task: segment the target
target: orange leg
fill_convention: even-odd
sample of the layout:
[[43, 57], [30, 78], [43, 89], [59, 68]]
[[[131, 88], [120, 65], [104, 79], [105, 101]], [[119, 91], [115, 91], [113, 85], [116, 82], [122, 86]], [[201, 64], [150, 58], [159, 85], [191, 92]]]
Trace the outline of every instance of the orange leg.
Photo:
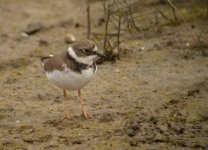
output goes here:
[[86, 110], [84, 106], [82, 97], [80, 88], [78, 91], [79, 98], [81, 103], [83, 113], [81, 114], [84, 115], [84, 116], [87, 120], [88, 117], [92, 117], [92, 115]]
[[65, 90], [63, 91], [64, 97], [64, 117], [63, 115], [62, 120], [67, 119], [71, 119], [71, 115], [68, 113], [67, 108], [67, 95]]

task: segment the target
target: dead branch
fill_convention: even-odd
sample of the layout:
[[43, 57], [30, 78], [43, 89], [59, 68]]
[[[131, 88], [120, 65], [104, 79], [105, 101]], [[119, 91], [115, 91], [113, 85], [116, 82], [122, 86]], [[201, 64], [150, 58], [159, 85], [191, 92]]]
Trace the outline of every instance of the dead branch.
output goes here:
[[177, 22], [178, 19], [176, 13], [176, 7], [168, 0], [167, 1], [168, 3], [172, 9], [174, 16], [174, 17]]
[[108, 33], [108, 27], [110, 15], [109, 11], [110, 5], [108, 5], [108, 8], [106, 10], [106, 15], [105, 13], [106, 19], [105, 18], [106, 21], [105, 26], [105, 30], [104, 41], [104, 45], [103, 46], [105, 51], [106, 49], [106, 45]]
[[117, 58], [120, 59], [120, 33], [121, 29], [120, 31], [121, 27], [121, 16], [119, 16], [118, 26], [118, 30], [117, 43], [118, 51]]
[[[177, 7], [175, 7], [175, 5], [171, 2], [169, 1], [171, 0], [167, 0], [170, 5], [173, 5], [171, 6], [175, 8], [174, 9], [178, 12], [179, 16], [188, 27], [188, 24], [185, 20], [183, 16], [184, 15], [180, 15], [182, 14], [178, 11]], [[190, 32], [191, 35], [193, 40], [194, 40], [194, 36], [192, 32]]]
[[[91, 33], [92, 35], [99, 36], [104, 36], [105, 34], [106, 33], [102, 34], [104, 33], [92, 32]], [[118, 34], [116, 31], [116, 33], [110, 32], [112, 33], [108, 33], [108, 36], [112, 36], [112, 37], [116, 36], [117, 38]], [[120, 32], [120, 34], [121, 34], [121, 33]]]
[[91, 25], [90, 12], [90, 0], [87, 0], [87, 38], [90, 39], [91, 29]]
[[172, 22], [172, 20], [165, 15], [158, 7], [156, 10], [165, 20]]

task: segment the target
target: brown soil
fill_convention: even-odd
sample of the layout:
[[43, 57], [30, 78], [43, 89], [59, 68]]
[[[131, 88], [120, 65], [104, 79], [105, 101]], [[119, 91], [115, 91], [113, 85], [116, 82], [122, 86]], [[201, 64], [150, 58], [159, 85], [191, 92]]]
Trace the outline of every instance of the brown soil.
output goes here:
[[[208, 47], [205, 43], [198, 45], [193, 43], [190, 31], [196, 38], [201, 31], [206, 42], [208, 38], [207, 22], [196, 20], [190, 23], [196, 26], [191, 29], [189, 25], [183, 24], [174, 27], [166, 26], [158, 30], [142, 32], [133, 39], [122, 43], [121, 59], [113, 64], [106, 62], [98, 67], [97, 77], [83, 90], [84, 101], [94, 118], [87, 120], [81, 117], [81, 107], [78, 99], [77, 92], [68, 92], [69, 98], [69, 111], [75, 116], [70, 120], [59, 121], [63, 114], [63, 98], [62, 91], [52, 86], [46, 77], [39, 59], [32, 56], [54, 54], [66, 49], [69, 45], [64, 42], [64, 36], [69, 33], [73, 34], [79, 39], [86, 38], [85, 3], [73, 0], [46, 1], [42, 0], [29, 1], [25, 0], [0, 0], [0, 7], [0, 54], [0, 146], [1, 150], [20, 149], [76, 149], [115, 150], [148, 149], [207, 149], [208, 144], [208, 58], [205, 53]], [[98, 20], [103, 16], [101, 3], [95, 2], [92, 6], [92, 23], [95, 31], [103, 29], [103, 25], [98, 26]], [[27, 24], [36, 23], [36, 33], [27, 36], [21, 32], [27, 30]], [[193, 46], [192, 50], [185, 44], [190, 41]]]

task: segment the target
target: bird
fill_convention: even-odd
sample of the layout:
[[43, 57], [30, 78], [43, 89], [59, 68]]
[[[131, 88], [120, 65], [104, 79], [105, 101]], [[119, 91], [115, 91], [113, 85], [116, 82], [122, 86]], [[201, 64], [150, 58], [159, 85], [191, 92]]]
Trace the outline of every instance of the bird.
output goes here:
[[84, 105], [81, 91], [83, 87], [84, 87], [95, 77], [97, 69], [97, 64], [96, 66], [95, 60], [100, 57], [100, 58], [105, 57], [102, 51], [98, 51], [98, 49], [94, 41], [84, 39], [86, 40], [80, 40], [75, 42], [71, 45], [70, 45], [68, 49], [56, 55], [52, 55], [40, 57], [44, 70], [49, 81], [54, 85], [59, 88], [63, 90], [64, 102], [64, 115], [61, 120], [67, 119], [71, 119], [72, 115], [67, 111], [67, 95], [66, 91], [78, 91], [78, 96], [81, 104], [82, 110], [82, 115], [87, 119], [93, 116], [89, 113]]

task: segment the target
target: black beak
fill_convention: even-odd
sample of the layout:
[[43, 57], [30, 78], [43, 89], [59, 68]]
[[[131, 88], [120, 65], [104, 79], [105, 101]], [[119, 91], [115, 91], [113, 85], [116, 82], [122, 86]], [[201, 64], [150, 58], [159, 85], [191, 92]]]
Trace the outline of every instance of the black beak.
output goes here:
[[105, 56], [102, 51], [97, 51], [96, 54], [97, 56], [102, 58], [105, 57]]

